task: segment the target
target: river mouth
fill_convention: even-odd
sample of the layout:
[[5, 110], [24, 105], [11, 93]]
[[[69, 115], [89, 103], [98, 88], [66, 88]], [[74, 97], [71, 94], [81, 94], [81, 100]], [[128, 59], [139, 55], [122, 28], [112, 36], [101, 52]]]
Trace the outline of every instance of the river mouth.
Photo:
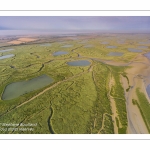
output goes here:
[[58, 56], [68, 54], [68, 52], [62, 51], [56, 51], [58, 52], [54, 52], [53, 55], [54, 56]]
[[111, 52], [107, 55], [110, 56], [121, 56], [125, 53], [119, 52]]
[[70, 66], [89, 66], [90, 64], [91, 63], [87, 60], [78, 60], [76, 61], [71, 61], [66, 63]]
[[139, 53], [143, 51], [141, 50], [132, 48], [128, 48], [128, 51], [136, 53]]
[[6, 86], [2, 96], [2, 100], [10, 100], [18, 97], [25, 94], [29, 93], [29, 92], [37, 90], [46, 86], [52, 83], [54, 80], [50, 77], [46, 75], [42, 75], [37, 77], [36, 77], [26, 81], [21, 81], [12, 83]]
[[0, 56], [0, 60], [13, 57], [16, 56], [14, 54], [10, 54], [8, 55]]

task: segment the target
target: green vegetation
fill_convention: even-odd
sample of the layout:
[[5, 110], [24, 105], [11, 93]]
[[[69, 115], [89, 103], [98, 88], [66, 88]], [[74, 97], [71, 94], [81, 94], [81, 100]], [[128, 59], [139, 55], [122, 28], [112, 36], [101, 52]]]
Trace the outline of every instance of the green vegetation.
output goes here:
[[[80, 35], [74, 40], [68, 37], [52, 37], [40, 38], [38, 42], [33, 42], [17, 45], [0, 44], [1, 45], [0, 49], [13, 48], [13, 51], [5, 52], [5, 54], [14, 54], [14, 57], [0, 60], [0, 123], [12, 123], [16, 124], [13, 128], [6, 131], [0, 131], [0, 133], [14, 133], [59, 134], [102, 134], [114, 134], [114, 124], [112, 118], [112, 112], [110, 102], [110, 95], [114, 98], [118, 114], [116, 121], [119, 133], [126, 133], [127, 123], [126, 106], [124, 92], [120, 80], [120, 75], [123, 75], [127, 80], [129, 85], [129, 81], [124, 71], [126, 67], [117, 67], [110, 65], [101, 62], [101, 59], [114, 61], [129, 62], [138, 55], [134, 53], [127, 51], [130, 41], [129, 39], [125, 44], [119, 45], [115, 36], [111, 37], [101, 35], [97, 35], [93, 39], [92, 35]], [[47, 84], [39, 89], [28, 92], [11, 100], [2, 100], [2, 96], [7, 85], [16, 82], [29, 80], [42, 75], [46, 75], [54, 79], [54, 83]], [[75, 61], [78, 60], [87, 60], [91, 63], [87, 66], [69, 66], [66, 62]], [[124, 54], [121, 56], [107, 56], [111, 51], [116, 52], [120, 52]], [[106, 48], [108, 46], [100, 43], [106, 40], [111, 45], [117, 46], [113, 49]], [[62, 51], [68, 52], [65, 55], [53, 56], [53, 52]], [[150, 111], [144, 112], [143, 107], [147, 107], [140, 104], [141, 109], [146, 119], [147, 124], [149, 124], [146, 114]], [[109, 84], [111, 75], [114, 79], [114, 83], [110, 90]], [[29, 123], [33, 124], [26, 129], [24, 125]], [[65, 45], [72, 45], [72, 47], [62, 47]], [[138, 42], [134, 41], [135, 47]], [[90, 47], [86, 47], [86, 45], [93, 45]], [[42, 45], [46, 43], [52, 45]], [[0, 56], [4, 55], [0, 51]], [[93, 59], [97, 57], [97, 61]], [[127, 90], [127, 92], [130, 88], [130, 85]], [[7, 47], [1, 47], [5, 45]]]
[[128, 86], [129, 84], [129, 80], [125, 72], [121, 74], [123, 75], [122, 76], [126, 78], [128, 82]]
[[135, 105], [137, 104], [137, 100], [133, 99], [132, 100], [132, 104]]
[[145, 123], [150, 134], [150, 115], [149, 117], [150, 109], [150, 105], [144, 93], [140, 92], [140, 90], [138, 87], [136, 90], [136, 93], [138, 97], [138, 101], [133, 99], [132, 102], [133, 104], [138, 106], [139, 109]]
[[91, 73], [86, 74], [88, 75], [84, 75], [75, 79], [74, 80], [73, 82], [69, 81], [65, 83], [60, 84], [60, 86], [55, 88], [36, 98], [31, 102], [29, 104], [25, 104], [22, 111], [22, 108], [20, 107], [10, 112], [14, 115], [10, 116], [9, 113], [2, 117], [0, 118], [5, 122], [14, 122], [16, 119], [19, 123], [23, 121], [25, 123], [31, 122], [34, 123], [38, 123], [38, 125], [35, 129], [34, 133], [50, 133], [49, 129], [48, 128], [48, 116], [49, 118], [51, 112], [50, 109], [51, 107], [53, 110], [53, 114], [50, 120], [50, 123], [55, 133], [88, 133], [87, 130], [87, 123], [89, 119], [90, 115], [90, 110], [91, 110], [93, 106], [93, 102], [95, 101], [96, 97], [95, 87], [92, 81]]
[[126, 92], [130, 92], [129, 91], [132, 86], [130, 86], [128, 77], [127, 76], [125, 72], [124, 71], [121, 75], [125, 78], [126, 78], [127, 82], [128, 82], [128, 86], [129, 86], [126, 90]]
[[115, 117], [117, 126], [119, 129], [119, 121], [117, 117]]
[[129, 86], [126, 90], [126, 92], [128, 92], [132, 86]]
[[125, 67], [111, 67], [111, 72], [114, 79], [114, 83], [115, 83], [112, 87], [110, 94], [115, 100], [115, 102], [119, 118], [120, 122], [121, 122], [122, 128], [118, 128], [118, 133], [123, 134], [127, 133], [126, 132], [127, 126], [127, 117], [126, 106], [126, 102], [124, 94], [124, 90], [120, 82], [120, 74], [124, 71]]
[[[114, 133], [113, 128], [112, 117], [111, 119], [110, 115], [112, 115], [110, 104], [109, 98], [107, 97], [108, 89], [108, 81], [106, 81], [110, 78], [108, 78], [109, 72], [108, 68], [104, 65], [99, 63], [95, 63], [98, 64], [94, 67], [93, 74], [93, 78], [95, 85], [97, 93], [97, 98], [95, 102], [94, 101], [94, 106], [92, 110], [92, 114], [91, 116], [90, 123], [91, 125], [94, 124], [94, 120], [96, 120], [97, 124], [95, 125], [93, 125], [92, 132], [93, 133], [98, 133], [102, 126], [103, 119], [104, 121], [104, 129], [99, 132], [102, 133]], [[109, 114], [109, 117], [107, 115], [107, 119], [102, 115], [106, 114], [104, 113]]]

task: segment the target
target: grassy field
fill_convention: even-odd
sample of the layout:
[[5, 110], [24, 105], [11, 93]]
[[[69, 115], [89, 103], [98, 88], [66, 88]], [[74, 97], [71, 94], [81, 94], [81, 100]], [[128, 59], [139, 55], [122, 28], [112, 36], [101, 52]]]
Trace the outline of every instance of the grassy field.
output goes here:
[[[112, 119], [112, 111], [110, 103], [109, 91], [111, 95], [115, 100], [118, 116], [116, 120], [118, 128], [118, 133], [126, 133], [127, 123], [126, 105], [124, 95], [124, 91], [120, 81], [120, 74], [123, 74], [125, 78], [124, 69], [127, 67], [117, 67], [100, 62], [93, 59], [96, 58], [106, 60], [111, 60], [117, 62], [129, 62], [139, 54], [137, 53], [129, 52], [126, 48], [136, 48], [139, 43], [135, 40], [131, 41], [135, 44], [130, 45], [131, 40], [128, 38], [124, 44], [119, 44], [117, 36], [111, 37], [111, 38], [99, 35], [100, 36], [79, 36], [75, 40], [67, 38], [59, 38], [57, 39], [53, 38], [41, 39], [40, 43], [32, 42], [29, 44], [13, 45], [9, 46], [6, 44], [7, 47], [1, 46], [0, 50], [12, 48], [15, 50], [3, 53], [0, 52], [0, 56], [10, 54], [14, 54], [14, 57], [0, 60], [0, 123], [11, 123], [16, 125], [10, 127], [5, 130], [0, 131], [0, 133], [16, 133], [65, 134], [114, 134], [114, 122]], [[2, 100], [2, 96], [6, 86], [14, 82], [29, 80], [44, 74], [54, 79], [54, 82], [49, 85], [42, 88], [25, 94], [11, 100]], [[87, 60], [90, 62], [90, 66], [71, 66], [67, 65], [67, 62], [76, 60]], [[58, 51], [65, 51], [69, 54], [57, 56], [53, 56], [53, 53]], [[109, 56], [108, 54], [113, 51], [114, 52], [122, 52], [123, 56]], [[114, 78], [114, 83], [113, 88], [109, 89], [110, 75]], [[108, 45], [116, 46], [116, 48], [107, 48]], [[71, 47], [62, 47], [66, 45], [71, 45]], [[147, 107], [141, 105], [141, 110], [144, 111], [142, 107]], [[102, 44], [102, 42], [108, 42], [108, 44]], [[119, 122], [123, 126], [119, 128]], [[148, 113], [147, 112], [143, 112], [144, 116]], [[22, 125], [30, 123], [28, 126]], [[42, 45], [46, 43], [51, 45]]]
[[[112, 118], [110, 117], [112, 114], [109, 99], [107, 96], [108, 88], [108, 82], [107, 82], [109, 70], [108, 69], [105, 65], [96, 62], [96, 65], [94, 67], [93, 74], [93, 78], [95, 85], [97, 93], [97, 98], [94, 104], [95, 107], [93, 109], [93, 115], [91, 117], [91, 124], [94, 124], [95, 119], [96, 121], [96, 125], [95, 123], [93, 130], [92, 128], [92, 133], [114, 133], [113, 128]], [[104, 120], [104, 126], [102, 129], [102, 123]], [[107, 114], [105, 117], [104, 114]]]

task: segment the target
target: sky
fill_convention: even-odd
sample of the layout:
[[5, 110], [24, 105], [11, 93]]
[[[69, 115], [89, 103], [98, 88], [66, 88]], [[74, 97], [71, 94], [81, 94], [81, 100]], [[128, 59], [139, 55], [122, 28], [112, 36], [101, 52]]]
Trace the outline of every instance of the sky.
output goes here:
[[6, 32], [10, 33], [13, 32], [19, 33], [20, 31], [21, 30], [28, 33], [44, 32], [46, 33], [48, 32], [53, 33], [57, 33], [84, 32], [101, 32], [106, 33], [104, 32], [117, 33], [150, 33], [150, 17], [148, 16], [0, 16], [0, 33], [2, 34]]

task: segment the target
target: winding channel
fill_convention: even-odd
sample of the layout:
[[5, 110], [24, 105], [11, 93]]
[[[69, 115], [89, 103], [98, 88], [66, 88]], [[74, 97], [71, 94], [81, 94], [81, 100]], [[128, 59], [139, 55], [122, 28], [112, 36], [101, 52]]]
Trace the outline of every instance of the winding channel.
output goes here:
[[[50, 116], [48, 117], [48, 120], [47, 119], [48, 127], [51, 134], [55, 134], [54, 130], [53, 129], [52, 125], [51, 125], [51, 119], [53, 115], [53, 109], [52, 106], [50, 106]], [[51, 104], [52, 105], [52, 104]]]

